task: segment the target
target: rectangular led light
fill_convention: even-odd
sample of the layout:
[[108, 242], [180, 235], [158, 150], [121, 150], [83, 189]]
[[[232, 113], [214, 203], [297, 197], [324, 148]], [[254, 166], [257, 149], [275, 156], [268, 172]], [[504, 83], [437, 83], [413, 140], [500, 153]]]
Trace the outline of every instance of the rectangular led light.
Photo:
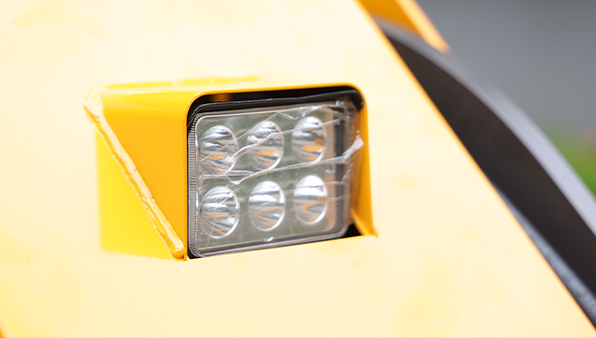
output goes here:
[[188, 145], [189, 209], [188, 233], [190, 253], [197, 257], [316, 241], [341, 237], [351, 222], [350, 209], [359, 163], [357, 155], [363, 144], [360, 134], [358, 113], [362, 106], [361, 96], [353, 89], [292, 99], [276, 100], [272, 99], [208, 104], [199, 107], [193, 112], [189, 121]]

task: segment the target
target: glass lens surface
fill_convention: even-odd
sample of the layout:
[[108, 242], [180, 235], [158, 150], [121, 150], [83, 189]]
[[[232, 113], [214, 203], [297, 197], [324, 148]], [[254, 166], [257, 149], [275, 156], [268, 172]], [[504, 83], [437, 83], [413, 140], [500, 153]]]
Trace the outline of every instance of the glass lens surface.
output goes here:
[[295, 127], [295, 131], [292, 134], [292, 148], [295, 158], [301, 162], [313, 162], [318, 160], [322, 157], [326, 142], [325, 137], [325, 132], [321, 120], [315, 117], [309, 116], [299, 120]]
[[249, 133], [247, 137], [247, 146], [251, 147], [248, 156], [252, 165], [256, 168], [262, 170], [270, 169], [271, 168], [278, 164], [283, 154], [284, 144], [283, 136], [279, 127], [276, 123], [269, 121], [262, 121], [257, 124]]
[[230, 104], [230, 111], [223, 104], [216, 110], [197, 110], [189, 124], [188, 139], [188, 234], [189, 257], [202, 257], [242, 251], [290, 245], [341, 237], [350, 223], [351, 187], [357, 174], [358, 158], [355, 140], [358, 136], [357, 112], [349, 96], [330, 96], [329, 99], [304, 103], [259, 106]]
[[235, 162], [234, 155], [238, 150], [238, 142], [233, 132], [228, 128], [224, 126], [213, 126], [205, 132], [198, 145], [199, 151], [199, 160], [201, 169], [206, 173], [211, 174], [224, 174], [230, 169], [231, 169]]
[[309, 175], [301, 179], [297, 184], [294, 191], [293, 200], [293, 206], [297, 218], [304, 223], [309, 225], [317, 223], [323, 217], [327, 207], [328, 193], [323, 180], [317, 176], [313, 175]]
[[276, 183], [272, 181], [265, 181], [256, 185], [249, 196], [248, 205], [249, 216], [253, 225], [260, 230], [267, 231], [271, 230], [277, 227], [281, 222], [285, 213], [285, 203], [286, 201], [284, 193], [281, 187]]
[[201, 226], [204, 232], [213, 238], [221, 238], [227, 236], [233, 232], [238, 222], [240, 210], [240, 204], [235, 194], [229, 189], [225, 187], [216, 187], [207, 192], [200, 205], [199, 215]]

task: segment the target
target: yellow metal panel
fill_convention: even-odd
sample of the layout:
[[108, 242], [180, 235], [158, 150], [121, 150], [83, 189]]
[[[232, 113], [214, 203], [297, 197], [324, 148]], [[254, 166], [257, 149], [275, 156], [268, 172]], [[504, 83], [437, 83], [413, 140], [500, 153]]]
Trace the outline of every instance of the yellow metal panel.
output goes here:
[[[0, 13], [0, 39], [6, 48], [0, 55], [1, 100], [0, 159], [0, 328], [5, 336], [326, 336], [442, 336], [595, 336], [594, 330], [402, 63], [357, 3], [342, 0], [274, 1], [67, 2], [8, 2]], [[354, 83], [367, 99], [369, 132], [372, 214], [378, 236], [366, 236], [186, 261], [164, 260], [165, 245], [139, 234], [147, 250], [145, 255], [132, 255], [101, 243], [102, 221], [129, 223], [141, 232], [154, 231], [139, 199], [133, 203], [135, 190], [112, 157], [83, 113], [82, 102], [90, 89], [104, 84], [214, 77], [256, 77], [269, 81], [304, 85], [324, 83]], [[106, 193], [120, 192], [124, 209], [102, 203]], [[124, 215], [115, 221], [114, 210]]]
[[417, 35], [431, 46], [444, 53], [449, 52], [449, 46], [418, 4], [415, 0], [360, 0], [363, 6], [372, 14], [390, 21], [404, 28]]

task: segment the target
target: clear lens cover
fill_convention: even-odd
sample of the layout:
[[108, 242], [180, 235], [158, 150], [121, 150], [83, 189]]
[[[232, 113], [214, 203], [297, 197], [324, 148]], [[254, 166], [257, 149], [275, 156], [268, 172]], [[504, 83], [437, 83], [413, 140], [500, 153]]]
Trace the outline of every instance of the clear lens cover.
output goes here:
[[333, 101], [262, 108], [238, 109], [215, 113], [204, 113], [194, 117], [189, 128], [189, 246], [191, 254], [198, 257], [341, 237], [351, 222], [349, 213], [354, 176], [357, 171], [359, 150], [363, 144], [359, 132], [359, 113], [348, 96], [342, 96]]

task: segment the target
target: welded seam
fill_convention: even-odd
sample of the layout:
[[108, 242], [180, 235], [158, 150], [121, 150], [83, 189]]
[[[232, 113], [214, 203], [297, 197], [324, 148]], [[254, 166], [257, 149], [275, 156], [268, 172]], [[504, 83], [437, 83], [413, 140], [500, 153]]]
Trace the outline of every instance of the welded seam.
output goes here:
[[88, 96], [84, 104], [85, 110], [94, 123], [111, 152], [133, 186], [135, 192], [149, 216], [156, 230], [168, 247], [172, 256], [177, 259], [181, 260], [186, 259], [186, 249], [184, 243], [178, 236], [169, 222], [155, 201], [148, 187], [144, 181], [133, 161], [120, 142], [118, 138], [110, 126], [104, 114], [102, 98], [103, 94], [108, 90], [104, 86], [93, 90]]

